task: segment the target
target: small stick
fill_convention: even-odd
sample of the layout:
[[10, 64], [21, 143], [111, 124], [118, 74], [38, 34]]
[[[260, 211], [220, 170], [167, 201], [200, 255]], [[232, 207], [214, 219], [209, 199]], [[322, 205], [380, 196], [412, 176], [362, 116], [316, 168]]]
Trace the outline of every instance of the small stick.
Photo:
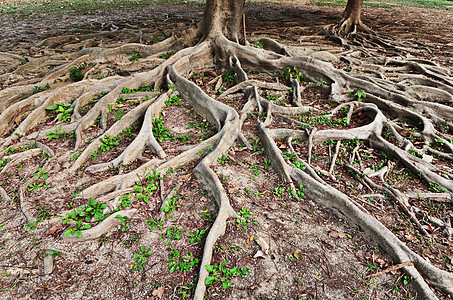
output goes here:
[[244, 45], [248, 45], [249, 44], [246, 38], [246, 27], [245, 18], [245, 14], [242, 15], [243, 27], [243, 31], [244, 41]]
[[334, 168], [336, 161], [337, 157], [339, 153], [341, 142], [342, 141], [337, 141], [335, 152], [333, 156], [329, 170], [329, 173], [332, 174], [333, 174]]
[[409, 261], [402, 263], [392, 266], [384, 270], [379, 272], [372, 275], [371, 274], [371, 278], [374, 278], [390, 272], [392, 272], [405, 267], [410, 266], [414, 266], [414, 264], [412, 261]]

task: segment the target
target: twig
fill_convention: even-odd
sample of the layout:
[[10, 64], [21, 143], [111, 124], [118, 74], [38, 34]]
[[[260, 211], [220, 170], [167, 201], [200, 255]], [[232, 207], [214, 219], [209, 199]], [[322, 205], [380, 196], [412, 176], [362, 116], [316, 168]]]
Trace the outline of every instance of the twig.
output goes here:
[[390, 272], [393, 272], [399, 269], [409, 266], [414, 266], [414, 264], [412, 261], [408, 261], [406, 262], [391, 266], [388, 268], [384, 270], [379, 272], [372, 275], [371, 274], [371, 278], [374, 278]]

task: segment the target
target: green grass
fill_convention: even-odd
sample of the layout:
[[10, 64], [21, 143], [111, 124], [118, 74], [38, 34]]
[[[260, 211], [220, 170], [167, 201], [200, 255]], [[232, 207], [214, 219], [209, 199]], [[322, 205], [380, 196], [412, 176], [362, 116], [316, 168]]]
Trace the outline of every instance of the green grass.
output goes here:
[[[67, 13], [74, 12], [79, 13], [112, 8], [123, 9], [140, 6], [157, 6], [200, 5], [204, 6], [205, 1], [197, 0], [191, 0], [187, 1], [181, 0], [101, 0], [97, 1], [85, 0], [57, 0], [53, 1], [43, 0], [22, 0], [16, 1], [8, 0], [0, 3], [0, 14], [25, 15], [42, 15], [52, 13]], [[373, 0], [369, 1], [364, 1], [364, 7], [400, 7], [405, 6], [409, 7], [432, 8], [444, 9], [453, 7], [452, 1], [442, 0], [389, 0], [385, 1], [379, 0]], [[333, 6], [338, 6], [345, 7], [347, 0], [310, 0], [306, 5]], [[266, 1], [256, 0], [252, 0], [249, 5], [261, 4], [265, 2], [275, 2], [279, 3], [282, 1], [274, 0]], [[300, 1], [292, 0], [294, 4], [300, 5]]]
[[[186, 4], [184, 0], [123, 0], [100, 0], [96, 1], [86, 0], [58, 0], [54, 1], [42, 0], [33, 1], [25, 0], [20, 1], [16, 1], [0, 2], [0, 13], [2, 14], [35, 15], [44, 14], [52, 12], [80, 12], [93, 11], [111, 8], [121, 8], [126, 9], [129, 7], [145, 6], [150, 5], [154, 6], [163, 5], [173, 6]], [[198, 4], [201, 2], [191, 0], [188, 4]]]

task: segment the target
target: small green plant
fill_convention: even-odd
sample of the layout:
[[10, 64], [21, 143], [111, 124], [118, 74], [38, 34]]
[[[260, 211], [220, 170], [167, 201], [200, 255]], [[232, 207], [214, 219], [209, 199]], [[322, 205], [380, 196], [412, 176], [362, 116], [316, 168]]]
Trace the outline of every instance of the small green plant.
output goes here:
[[91, 228], [91, 225], [83, 224], [83, 222], [90, 222], [93, 217], [95, 221], [102, 221], [106, 217], [103, 211], [107, 206], [107, 205], [94, 200], [94, 198], [89, 198], [87, 205], [82, 205], [67, 213], [66, 216], [62, 217], [62, 224], [64, 225], [68, 223], [71, 223], [75, 225], [74, 227], [70, 227], [65, 233], [65, 235], [75, 235], [80, 238], [82, 235], [82, 230]]
[[429, 190], [437, 193], [447, 192], [447, 189], [445, 188], [441, 188], [439, 183], [438, 182], [434, 183], [429, 182]]
[[165, 59], [165, 60], [172, 56], [172, 55], [177, 52], [173, 50], [170, 50], [170, 51], [163, 53], [160, 55], [160, 58]]
[[320, 78], [316, 84], [317, 87], [321, 86], [327, 83], [323, 78]]
[[123, 232], [127, 230], [127, 228], [131, 227], [130, 226], [130, 223], [128, 222], [129, 218], [126, 216], [116, 215], [115, 218], [120, 220], [121, 222], [121, 231]]
[[187, 272], [192, 268], [196, 267], [200, 261], [196, 258], [194, 258], [192, 252], [186, 254], [182, 256], [181, 255], [180, 251], [176, 250], [178, 249], [171, 248], [171, 257], [165, 261], [170, 264], [168, 264], [169, 272], [172, 273], [178, 270], [182, 272]]
[[0, 170], [2, 170], [7, 164], [8, 162], [9, 164], [10, 160], [9, 158], [4, 158], [0, 160]]
[[258, 48], [262, 49], [263, 47], [262, 43], [260, 41], [256, 41], [254, 44], [255, 47]]
[[284, 192], [284, 189], [279, 187], [275, 187], [277, 188], [274, 188], [273, 194], [277, 196], [278, 197], [282, 197]]
[[41, 167], [39, 167], [38, 166], [37, 171], [34, 175], [35, 182], [36, 181], [40, 179], [40, 178], [47, 179], [48, 177], [48, 170], [44, 171], [43, 171]]
[[69, 106], [71, 106], [71, 104], [67, 104], [58, 102], [56, 104], [48, 107], [46, 107], [46, 110], [52, 111], [56, 114], [58, 114], [56, 116], [59, 121], [70, 121], [71, 119], [71, 113], [73, 109]]
[[57, 129], [46, 133], [48, 141], [49, 141], [53, 139], [57, 139], [61, 138], [66, 137], [67, 133], [65, 131], [61, 130], [61, 126], [57, 126]]
[[246, 267], [239, 268], [237, 267], [229, 268], [225, 268], [226, 263], [227, 265], [227, 259], [218, 265], [205, 265], [206, 270], [211, 274], [205, 279], [205, 284], [208, 286], [212, 286], [214, 283], [221, 282], [224, 289], [227, 289], [233, 285], [229, 282], [233, 276], [239, 276], [244, 277], [252, 272]]
[[276, 102], [278, 99], [275, 95], [274, 93], [266, 92], [266, 99], [273, 102]]
[[151, 248], [146, 248], [143, 246], [140, 247], [140, 252], [133, 255], [133, 258], [137, 259], [136, 262], [132, 263], [131, 266], [131, 272], [138, 270], [141, 272], [143, 271], [148, 257], [152, 255], [151, 250]]
[[207, 211], [209, 210], [205, 210], [205, 211], [200, 212], [197, 214], [201, 216], [200, 217], [204, 220], [209, 222], [213, 222], [214, 220], [213, 221], [213, 216]]
[[251, 169], [251, 173], [256, 176], [259, 176], [261, 173], [261, 171], [259, 171], [259, 166], [252, 166], [250, 167]]
[[33, 183], [29, 185], [29, 191], [36, 191], [41, 188], [47, 188], [51, 187], [51, 184], [49, 183], [43, 182], [45, 183], [39, 183], [39, 184], [35, 182], [33, 182]]
[[141, 57], [142, 59], [142, 55], [139, 53], [129, 53], [127, 54], [132, 56], [128, 59], [131, 61], [135, 61], [140, 59]]
[[162, 219], [158, 220], [155, 220], [151, 218], [152, 219], [148, 219], [150, 220], [144, 223], [148, 226], [150, 226], [150, 230], [151, 232], [158, 228], [162, 230], [163, 226], [163, 221]]
[[181, 240], [182, 238], [181, 231], [182, 233], [183, 229], [180, 229], [175, 226], [172, 226], [172, 227], [166, 230], [165, 233], [163, 233], [160, 235], [162, 239], [166, 238], [167, 239], [166, 246], [168, 246], [172, 240]]
[[86, 63], [82, 63], [81, 65], [73, 67], [69, 69], [69, 77], [71, 80], [75, 82], [80, 81], [83, 79], [84, 75], [82, 72], [82, 71], [87, 65]]
[[161, 142], [164, 140], [173, 140], [174, 136], [170, 133], [169, 132], [170, 128], [168, 128], [164, 127], [164, 122], [163, 118], [157, 118], [151, 121], [153, 126], [152, 130], [155, 137], [157, 141]]
[[117, 137], [112, 137], [107, 134], [104, 137], [99, 139], [102, 143], [102, 144], [100, 147], [101, 151], [104, 152], [108, 151], [119, 145], [119, 141], [115, 138]]
[[56, 250], [49, 250], [49, 254], [54, 258], [56, 258], [56, 257], [61, 255], [61, 252]]
[[77, 152], [72, 156], [69, 158], [73, 160], [77, 160], [77, 159], [80, 155], [82, 152], [83, 151], [78, 151], [80, 152]]
[[165, 104], [167, 107], [170, 106], [174, 105], [177, 106], [181, 104], [181, 96], [179, 93], [178, 95], [174, 95], [168, 99], [166, 101], [165, 99]]
[[156, 173], [156, 171], [154, 168], [153, 173], [148, 173], [144, 182], [138, 181], [135, 184], [133, 188], [137, 193], [133, 196], [137, 199], [141, 200], [145, 202], [148, 202], [153, 193], [158, 189], [159, 185], [159, 180], [163, 179], [160, 175], [160, 173]]
[[299, 83], [300, 83], [303, 78], [303, 75], [301, 71], [300, 73], [298, 69], [296, 66], [290, 67], [288, 66], [283, 69], [283, 74], [284, 78], [288, 81], [292, 78], [296, 79]]
[[238, 228], [243, 227], [241, 228], [246, 229], [248, 228], [247, 225], [248, 223], [252, 223], [256, 225], [258, 224], [255, 219], [249, 217], [253, 216], [253, 214], [250, 210], [243, 207], [242, 207], [240, 211], [236, 214], [244, 219], [236, 219], [237, 225]]
[[173, 213], [178, 206], [179, 208], [179, 205], [177, 205], [178, 199], [179, 201], [179, 197], [175, 192], [172, 198], [167, 198], [167, 201], [162, 208], [162, 212], [164, 212], [165, 213], [167, 218], [171, 218], [173, 215]]
[[364, 90], [360, 89], [355, 89], [347, 94], [350, 96], [355, 97], [356, 100], [360, 102], [365, 98], [366, 98], [366, 92]]
[[298, 160], [298, 155], [301, 153], [295, 152], [290, 153], [288, 152], [282, 152], [282, 157], [289, 161], [290, 161], [292, 166], [301, 170], [305, 170], [306, 168], [306, 166], [302, 162]]
[[34, 90], [32, 94], [34, 94], [50, 89], [50, 86], [48, 82], [47, 84], [42, 87], [38, 86], [34, 86]]
[[[259, 152], [259, 154], [264, 155], [265, 153], [265, 149], [262, 145], [259, 138], [250, 144], [252, 145], [254, 153], [255, 152]], [[254, 139], [254, 136], [251, 136], [252, 139]]]
[[133, 232], [127, 236], [121, 243], [124, 247], [129, 248], [136, 244], [140, 239], [141, 237], [141, 235], [135, 232]]
[[217, 159], [218, 163], [222, 165], [227, 164], [229, 161], [230, 160], [228, 156], [224, 154], [225, 155], [223, 155]]
[[206, 232], [206, 230], [197, 230], [192, 233], [187, 234], [187, 237], [191, 238], [189, 242], [192, 244], [201, 244], [203, 236]]
[[233, 68], [231, 68], [227, 70], [222, 74], [222, 80], [228, 84], [232, 84], [234, 82], [234, 78], [238, 76], [237, 75]]

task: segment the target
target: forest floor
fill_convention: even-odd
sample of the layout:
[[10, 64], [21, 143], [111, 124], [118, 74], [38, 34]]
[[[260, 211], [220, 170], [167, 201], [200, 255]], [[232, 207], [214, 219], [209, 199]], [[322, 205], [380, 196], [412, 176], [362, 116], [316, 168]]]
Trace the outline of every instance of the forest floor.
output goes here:
[[[94, 241], [79, 243], [63, 242], [60, 237], [64, 228], [51, 222], [52, 217], [86, 203], [78, 196], [79, 191], [112, 175], [110, 170], [94, 176], [79, 173], [72, 178], [58, 178], [58, 171], [66, 165], [51, 165], [48, 179], [38, 172], [37, 166], [43, 166], [47, 157], [35, 156], [0, 174], [0, 185], [12, 196], [10, 201], [0, 201], [0, 299], [185, 299], [190, 297], [198, 272], [197, 259], [201, 260], [203, 236], [210, 228], [218, 208], [200, 187], [191, 172], [194, 165], [168, 170], [157, 190], [149, 193], [149, 199], [123, 198], [124, 203], [130, 201], [137, 213], [109, 233]], [[360, 230], [346, 222], [341, 216], [308, 200], [296, 201], [285, 192], [286, 187], [273, 170], [269, 168], [257, 142], [253, 150], [235, 146], [213, 166], [228, 194], [233, 208], [248, 220], [245, 224], [232, 220], [228, 221], [226, 232], [216, 243], [212, 265], [220, 265], [225, 261], [225, 268], [246, 267], [251, 273], [245, 276], [220, 277], [234, 286], [225, 289], [218, 283], [208, 287], [206, 295], [210, 299], [409, 299], [417, 297], [410, 278], [401, 271], [383, 272], [393, 265], [392, 259]], [[36, 58], [45, 55], [47, 50], [56, 53], [78, 50], [88, 45], [109, 47], [128, 42], [152, 43], [168, 37], [175, 32], [198, 21], [203, 13], [203, 6], [192, 5], [108, 7], [82, 13], [69, 10], [49, 12], [37, 11], [25, 14], [7, 13], [0, 15], [0, 51]], [[319, 32], [323, 26], [337, 22], [344, 8], [299, 5], [294, 2], [252, 2], [246, 6], [247, 33], [250, 41], [259, 36], [269, 36], [284, 44], [298, 45], [311, 49], [324, 49], [334, 54], [346, 51]], [[363, 22], [377, 31], [405, 40], [413, 41], [425, 46], [418, 56], [453, 70], [453, 11], [445, 10], [399, 7], [395, 8], [365, 8]], [[443, 270], [453, 271], [452, 242], [437, 238], [438, 247], [431, 247], [431, 242], [421, 238], [392, 204], [384, 202], [371, 203], [370, 211], [412, 248]], [[179, 105], [171, 104], [163, 109], [163, 119], [170, 134], [181, 138], [163, 138], [161, 146], [170, 156], [179, 154], [185, 146], [206, 138], [215, 132], [214, 127], [196, 115], [183, 98]], [[44, 222], [33, 224], [28, 223], [17, 200], [20, 186], [35, 176], [35, 185], [50, 183], [49, 189], [26, 188], [26, 197], [32, 200], [38, 215]], [[217, 84], [221, 71], [213, 68], [203, 68], [190, 78], [219, 100], [219, 89], [226, 90], [231, 86], [226, 79], [219, 88]], [[397, 166], [388, 179], [402, 191], [428, 191], [417, 176]], [[87, 162], [84, 168], [116, 157], [132, 139], [126, 135], [114, 150], [99, 153]], [[57, 156], [69, 158], [72, 147], [71, 139], [43, 140]], [[432, 201], [419, 206], [437, 216], [453, 217], [451, 204]], [[135, 98], [125, 95], [125, 99], [115, 108], [108, 122], [113, 123], [133, 108]], [[169, 211], [165, 214], [162, 223], [156, 222], [163, 195], [171, 195], [175, 186], [179, 186]], [[339, 170], [342, 180], [333, 185], [351, 197], [360, 194], [356, 187], [349, 185], [346, 171]], [[327, 169], [330, 147], [314, 148], [320, 169]], [[62, 35], [68, 35], [68, 44], [39, 44], [43, 39]], [[378, 153], [370, 151], [367, 158], [370, 165], [379, 165], [385, 157]], [[259, 135], [250, 120], [243, 125], [251, 141]], [[239, 110], [246, 98], [221, 100]], [[323, 95], [308, 92], [302, 96], [308, 103], [313, 103]], [[84, 138], [93, 139], [99, 135], [98, 128], [94, 126], [88, 129]], [[44, 274], [44, 260], [53, 262], [52, 274]], [[250, 77], [266, 81], [269, 75], [251, 72]], [[284, 92], [265, 95], [270, 99], [284, 98]], [[0, 91], [17, 82], [0, 82]], [[90, 35], [94, 38], [76, 43], [77, 37]], [[9, 71], [11, 66], [0, 64], [0, 73]], [[307, 151], [302, 145], [296, 145], [296, 151], [303, 153]], [[48, 125], [55, 125], [57, 118], [50, 116]], [[325, 106], [321, 101], [313, 105], [322, 110]], [[284, 143], [277, 143], [282, 151], [288, 150]], [[153, 158], [151, 152], [145, 150], [144, 157]], [[132, 128], [132, 135], [139, 130]]]

